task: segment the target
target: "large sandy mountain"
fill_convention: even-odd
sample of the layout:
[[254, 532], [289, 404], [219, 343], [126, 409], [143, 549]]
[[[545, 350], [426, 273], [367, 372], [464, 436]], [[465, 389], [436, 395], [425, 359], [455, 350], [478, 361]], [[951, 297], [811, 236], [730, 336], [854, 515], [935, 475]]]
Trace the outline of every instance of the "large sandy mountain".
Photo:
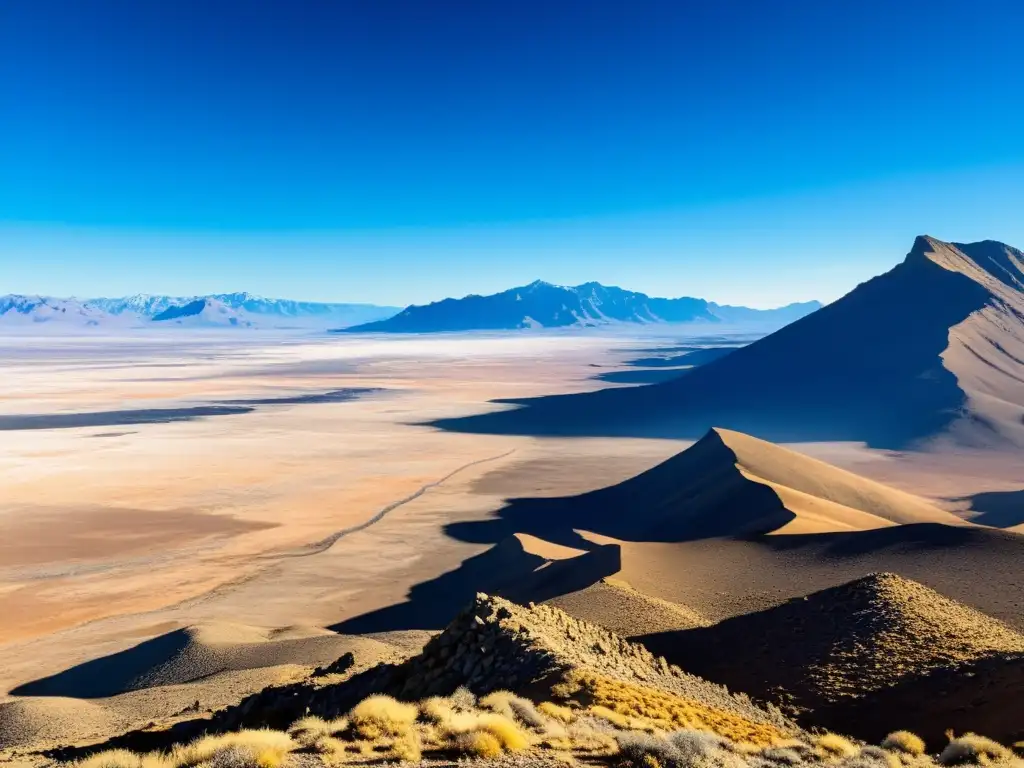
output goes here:
[[482, 432], [653, 436], [695, 438], [716, 424], [774, 440], [852, 440], [895, 449], [940, 437], [971, 445], [1024, 446], [1024, 253], [1001, 243], [952, 244], [920, 236], [903, 262], [890, 271], [863, 284], [839, 300], [754, 343], [675, 380], [650, 386], [525, 401], [528, 408], [440, 422], [446, 428]]

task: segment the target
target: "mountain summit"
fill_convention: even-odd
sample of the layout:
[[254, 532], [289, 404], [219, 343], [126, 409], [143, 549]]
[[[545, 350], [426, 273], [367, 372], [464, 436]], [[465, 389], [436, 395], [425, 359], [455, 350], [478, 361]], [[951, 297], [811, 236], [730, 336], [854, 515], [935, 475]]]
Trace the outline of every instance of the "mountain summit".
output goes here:
[[670, 299], [650, 297], [645, 294], [594, 282], [573, 286], [561, 286], [538, 280], [529, 284], [486, 296], [470, 295], [460, 299], [450, 298], [426, 305], [412, 305], [390, 319], [358, 325], [344, 330], [355, 332], [422, 333], [451, 331], [500, 330], [599, 326], [620, 323], [645, 324], [683, 322], [758, 322], [782, 325], [818, 309], [821, 305], [817, 302], [794, 304], [774, 310], [758, 310], [713, 304], [698, 298], [685, 297]]

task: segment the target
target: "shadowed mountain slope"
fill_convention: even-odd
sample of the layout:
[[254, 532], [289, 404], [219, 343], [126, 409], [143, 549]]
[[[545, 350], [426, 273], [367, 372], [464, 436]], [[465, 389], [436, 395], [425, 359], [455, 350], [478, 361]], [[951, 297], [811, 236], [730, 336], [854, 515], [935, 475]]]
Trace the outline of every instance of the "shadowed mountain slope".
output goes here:
[[[650, 649], [698, 675], [748, 693], [759, 699], [777, 700], [809, 715], [809, 721], [832, 725], [827, 714], [832, 705], [848, 706], [852, 700], [866, 699], [905, 680], [997, 655], [1024, 653], [1024, 636], [998, 621], [947, 598], [919, 583], [885, 572], [817, 592], [770, 609], [733, 618], [710, 627], [652, 635], [642, 639]], [[900, 713], [891, 711], [890, 723]]]
[[839, 300], [754, 343], [679, 378], [650, 386], [509, 402], [527, 407], [433, 423], [457, 431], [552, 435], [596, 435], [695, 438], [717, 424], [777, 441], [830, 440], [864, 441], [875, 447], [896, 448], [942, 436], [970, 445], [1024, 445], [1024, 254], [1001, 243], [952, 244], [920, 236], [904, 261], [890, 271], [863, 284]]

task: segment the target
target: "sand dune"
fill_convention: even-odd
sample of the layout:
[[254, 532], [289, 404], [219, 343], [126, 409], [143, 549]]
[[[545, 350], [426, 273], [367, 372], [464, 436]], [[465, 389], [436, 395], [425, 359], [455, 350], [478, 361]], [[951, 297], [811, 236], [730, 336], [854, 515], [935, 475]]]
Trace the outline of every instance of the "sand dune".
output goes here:
[[158, 686], [178, 685], [203, 679], [219, 673], [273, 667], [292, 664], [310, 666], [332, 662], [348, 651], [358, 651], [363, 654], [382, 654], [388, 647], [374, 640], [342, 636], [321, 628], [289, 627], [273, 630], [222, 622], [213, 622], [174, 630], [118, 653], [87, 662], [49, 677], [27, 683], [10, 692], [16, 696], [50, 696], [89, 699], [108, 697]]
[[1024, 446], [1024, 253], [999, 243], [952, 244], [920, 236], [904, 261], [889, 272], [864, 283], [839, 300], [750, 345], [679, 378], [650, 386], [507, 402], [527, 406], [519, 409], [435, 422], [437, 426], [460, 431], [512, 434], [608, 435], [695, 438], [716, 424], [779, 441], [863, 441], [875, 447], [901, 448], [940, 438], [977, 446]]
[[[680, 541], [728, 536], [733, 537], [772, 533], [820, 533], [869, 530], [896, 525], [928, 522], [965, 526], [963, 520], [923, 500], [771, 443], [725, 429], [713, 429], [694, 445], [642, 474], [613, 486], [574, 497], [559, 499], [515, 499], [501, 513], [501, 526], [508, 531], [530, 534], [575, 547], [577, 529], [628, 541]], [[455, 535], [474, 540], [495, 523], [474, 523], [450, 528]]]
[[899, 524], [930, 522], [960, 524], [961, 520], [915, 496], [885, 486], [782, 447], [733, 431], [714, 428], [694, 446], [630, 481], [590, 496], [600, 509], [618, 506], [608, 495], [637, 510], [623, 522], [658, 540], [758, 533], [820, 533], [849, 530], [867, 530]]
[[352, 672], [360, 672], [382, 661], [398, 661], [419, 650], [424, 639], [404, 649], [383, 640], [339, 635], [320, 628], [296, 626], [270, 629], [222, 622], [212, 622], [175, 630], [142, 643], [123, 652], [88, 662], [53, 676], [26, 684], [13, 692], [14, 696], [0, 703], [0, 746], [16, 748], [42, 748], [100, 740], [153, 723], [165, 727], [185, 719], [203, 718], [269, 686], [307, 678], [312, 669], [352, 653]]

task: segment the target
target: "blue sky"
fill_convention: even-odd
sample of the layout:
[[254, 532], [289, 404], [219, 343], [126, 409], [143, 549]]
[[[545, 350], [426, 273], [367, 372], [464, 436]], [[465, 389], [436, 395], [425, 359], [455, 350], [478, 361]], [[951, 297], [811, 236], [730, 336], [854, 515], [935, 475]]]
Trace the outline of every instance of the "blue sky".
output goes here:
[[539, 278], [571, 284], [594, 279], [662, 295], [693, 295], [759, 307], [812, 298], [832, 299], [899, 260], [919, 232], [961, 241], [989, 237], [1024, 245], [1024, 90], [1018, 44], [1024, 9], [1012, 1], [717, 2], [565, 0], [561, 2], [279, 0], [19, 0], [0, 10], [0, 291], [90, 295], [150, 292], [186, 294], [236, 289], [299, 298], [402, 304], [504, 288]]

